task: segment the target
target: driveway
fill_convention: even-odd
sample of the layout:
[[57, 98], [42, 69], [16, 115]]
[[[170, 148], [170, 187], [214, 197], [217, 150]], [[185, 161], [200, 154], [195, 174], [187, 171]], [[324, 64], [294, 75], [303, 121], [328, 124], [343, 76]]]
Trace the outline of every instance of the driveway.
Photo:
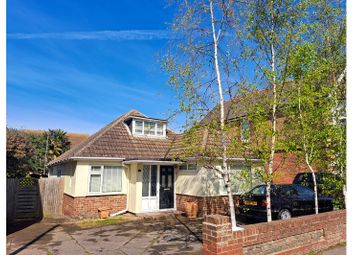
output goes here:
[[[11, 245], [8, 249], [8, 254], [43, 254], [47, 255], [52, 254], [73, 254], [77, 255], [84, 254], [118, 254], [116, 255], [138, 254], [202, 254], [201, 231], [201, 220], [196, 220], [192, 221], [182, 217], [171, 216], [165, 219], [149, 220], [140, 220], [95, 228], [87, 229], [82, 229], [75, 225], [71, 224], [62, 224], [50, 226], [45, 226], [49, 229], [38, 237], [33, 233], [32, 241], [25, 243], [18, 243], [17, 238], [12, 238]], [[12, 235], [19, 235], [18, 231]], [[11, 237], [12, 236], [8, 236], [8, 242]]]

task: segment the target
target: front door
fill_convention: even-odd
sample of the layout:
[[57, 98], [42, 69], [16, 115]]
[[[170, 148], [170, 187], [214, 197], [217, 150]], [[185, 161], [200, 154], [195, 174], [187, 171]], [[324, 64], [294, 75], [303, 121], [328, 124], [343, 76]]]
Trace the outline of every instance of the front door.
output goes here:
[[159, 208], [161, 209], [165, 209], [174, 208], [174, 167], [172, 166], [160, 166], [160, 185], [159, 204]]

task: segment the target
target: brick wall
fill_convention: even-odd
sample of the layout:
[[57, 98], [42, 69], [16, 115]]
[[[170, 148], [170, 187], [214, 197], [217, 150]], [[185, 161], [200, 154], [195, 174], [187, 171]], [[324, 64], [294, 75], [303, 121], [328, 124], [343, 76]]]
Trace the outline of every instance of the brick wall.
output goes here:
[[110, 195], [98, 196], [78, 197], [74, 197], [64, 194], [63, 201], [63, 211], [64, 215], [75, 218], [93, 218], [98, 217], [98, 208], [103, 207], [108, 207], [112, 208], [111, 212], [117, 212], [126, 209], [126, 195]]
[[310, 171], [304, 163], [304, 160], [301, 160], [296, 154], [286, 153], [279, 153], [279, 152], [274, 154], [274, 177], [273, 182], [277, 184], [291, 184], [293, 181], [297, 173], [304, 172], [308, 172]]
[[[201, 217], [207, 214], [227, 214], [229, 211], [228, 197], [226, 196], [215, 196], [205, 197], [195, 196], [180, 194], [176, 194], [176, 204], [177, 210], [184, 212], [185, 210], [185, 206], [186, 202], [196, 202], [198, 205], [198, 216]], [[239, 196], [234, 196], [234, 201], [235, 205], [238, 200]]]
[[261, 255], [276, 254], [285, 254], [289, 255], [296, 254], [307, 254], [312, 251], [319, 251], [338, 244], [346, 240], [346, 210], [336, 211], [294, 218], [287, 220], [249, 225], [240, 231], [232, 232], [229, 217], [218, 215], [207, 215], [203, 224], [203, 247], [205, 255], [224, 255], [228, 254], [239, 255], [248, 255], [257, 254]]

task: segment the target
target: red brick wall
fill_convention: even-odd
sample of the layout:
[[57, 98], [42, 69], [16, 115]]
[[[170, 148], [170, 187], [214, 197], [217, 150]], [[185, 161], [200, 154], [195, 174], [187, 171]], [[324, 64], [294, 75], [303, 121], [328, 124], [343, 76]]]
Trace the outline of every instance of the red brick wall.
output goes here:
[[[195, 196], [180, 194], [176, 194], [176, 204], [177, 210], [184, 212], [185, 210], [185, 206], [186, 202], [196, 202], [198, 205], [198, 215], [199, 217], [203, 216], [207, 214], [225, 214], [230, 211], [229, 210], [228, 197], [226, 196], [217, 196], [205, 197]], [[237, 199], [238, 201], [239, 196], [234, 196], [234, 202], [236, 205]]]
[[203, 247], [205, 255], [224, 255], [228, 254], [239, 255], [248, 255], [257, 254], [261, 255], [276, 254], [285, 254], [289, 255], [296, 254], [307, 254], [312, 251], [320, 251], [346, 241], [346, 210], [336, 211], [294, 218], [287, 220], [256, 224], [246, 226], [243, 230], [232, 232], [229, 217], [218, 215], [210, 215], [206, 216], [203, 226]]
[[297, 173], [304, 172], [308, 172], [310, 171], [303, 162], [305, 161], [300, 159], [297, 155], [289, 153], [275, 153], [274, 158], [274, 177], [273, 182], [277, 184], [291, 184], [293, 181]]
[[75, 218], [91, 218], [98, 217], [98, 208], [103, 207], [108, 207], [112, 208], [111, 212], [117, 212], [126, 209], [126, 195], [112, 195], [96, 196], [78, 197], [74, 197], [64, 194], [63, 201], [63, 211], [64, 215]]

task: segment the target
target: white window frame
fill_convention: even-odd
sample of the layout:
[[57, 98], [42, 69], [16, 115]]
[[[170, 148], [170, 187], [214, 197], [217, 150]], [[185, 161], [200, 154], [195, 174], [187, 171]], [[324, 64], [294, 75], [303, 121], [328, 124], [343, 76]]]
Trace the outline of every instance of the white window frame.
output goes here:
[[[87, 189], [88, 195], [107, 195], [124, 194], [123, 189], [123, 184], [124, 186], [123, 179], [124, 169], [122, 166], [112, 165], [99, 165], [95, 164], [97, 165], [90, 165], [88, 171], [88, 184]], [[103, 175], [104, 167], [106, 166], [111, 166], [119, 168], [119, 171], [122, 171], [121, 176], [122, 180], [121, 181], [122, 185], [121, 186], [121, 191], [115, 192], [102, 192], [103, 186]], [[99, 174], [101, 176], [100, 181], [100, 191], [98, 192], [91, 192], [90, 189], [90, 185], [91, 175], [97, 175]], [[92, 167], [100, 167], [100, 171], [92, 171]]]
[[[135, 136], [148, 137], [161, 138], [165, 138], [166, 136], [166, 124], [164, 123], [154, 121], [150, 120], [146, 120], [134, 119], [132, 121], [132, 134]], [[148, 122], [154, 123], [154, 134], [145, 134], [145, 123]], [[136, 121], [141, 121], [142, 123], [142, 133], [136, 133]], [[157, 124], [161, 124], [162, 126], [162, 135], [158, 135], [157, 132]]]
[[[182, 163], [179, 167], [179, 170], [185, 172], [197, 172], [198, 170], [198, 164], [196, 163], [185, 163], [183, 164]], [[187, 169], [181, 169], [181, 166], [184, 165], [188, 166], [187, 167]], [[190, 169], [190, 165], [194, 165], [196, 166], [195, 169]]]

